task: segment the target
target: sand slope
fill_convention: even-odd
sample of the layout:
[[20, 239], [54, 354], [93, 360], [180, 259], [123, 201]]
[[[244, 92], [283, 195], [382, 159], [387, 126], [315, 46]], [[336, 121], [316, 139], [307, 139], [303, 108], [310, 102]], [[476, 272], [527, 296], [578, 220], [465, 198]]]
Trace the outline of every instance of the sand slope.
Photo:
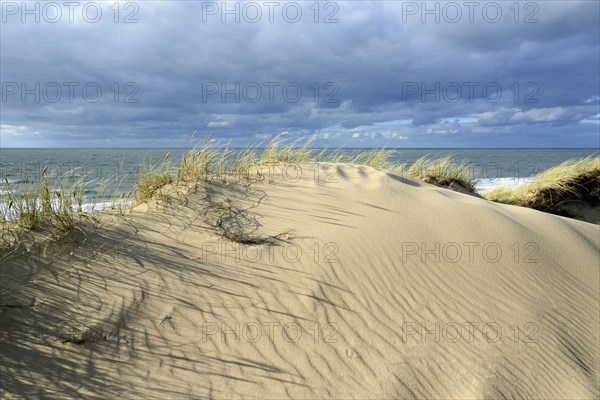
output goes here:
[[[600, 226], [517, 207], [501, 205], [364, 167], [340, 165], [336, 171], [322, 165], [316, 180], [314, 166], [304, 165], [288, 171], [274, 170], [271, 182], [214, 184], [198, 188], [149, 213], [141, 209], [89, 236], [83, 253], [48, 249], [41, 256], [2, 265], [4, 287], [17, 276], [43, 283], [20, 290], [9, 299], [23, 308], [2, 307], [2, 397], [185, 398], [482, 398], [596, 398], [600, 395], [599, 267]], [[221, 235], [246, 239], [248, 244], [232, 243]], [[300, 167], [303, 179], [294, 181]]]

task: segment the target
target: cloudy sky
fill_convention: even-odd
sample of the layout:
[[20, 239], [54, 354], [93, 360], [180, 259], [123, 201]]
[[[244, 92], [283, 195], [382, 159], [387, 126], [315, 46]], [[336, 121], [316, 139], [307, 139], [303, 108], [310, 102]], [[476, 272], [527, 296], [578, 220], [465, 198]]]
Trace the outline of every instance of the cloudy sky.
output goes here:
[[260, 143], [286, 130], [294, 137], [314, 136], [319, 146], [346, 147], [600, 147], [600, 1], [565, 1], [429, 2], [385, 1], [313, 2], [250, 1], [240, 2], [169, 1], [95, 2], [2, 2], [1, 45], [1, 147], [186, 147], [193, 131], [230, 141], [236, 146]]

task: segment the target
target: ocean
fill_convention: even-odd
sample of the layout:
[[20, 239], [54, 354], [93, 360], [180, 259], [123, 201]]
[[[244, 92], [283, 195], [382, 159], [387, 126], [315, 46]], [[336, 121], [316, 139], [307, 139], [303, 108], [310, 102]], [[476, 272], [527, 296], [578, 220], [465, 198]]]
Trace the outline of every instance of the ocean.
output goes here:
[[[37, 182], [45, 169], [50, 176], [67, 176], [73, 179], [82, 179], [86, 182], [83, 196], [84, 208], [88, 208], [95, 202], [100, 208], [116, 195], [131, 191], [137, 174], [141, 166], [159, 162], [169, 153], [173, 164], [177, 163], [187, 149], [0, 149], [0, 170], [3, 183], [7, 182], [14, 188], [28, 181]], [[475, 190], [482, 192], [499, 186], [523, 184], [537, 174], [570, 159], [575, 159], [599, 154], [598, 149], [396, 149], [391, 161], [395, 163], [409, 165], [422, 156], [437, 158], [451, 156], [455, 160], [468, 164], [474, 178], [479, 179]], [[346, 149], [345, 151], [354, 152], [361, 149]]]

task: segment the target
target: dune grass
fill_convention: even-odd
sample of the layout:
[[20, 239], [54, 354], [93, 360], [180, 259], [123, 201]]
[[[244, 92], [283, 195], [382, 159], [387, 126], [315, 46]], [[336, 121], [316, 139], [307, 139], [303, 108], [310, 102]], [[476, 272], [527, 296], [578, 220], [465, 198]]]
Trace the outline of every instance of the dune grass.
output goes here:
[[493, 201], [502, 203], [522, 206], [559, 214], [568, 214], [562, 207], [568, 204], [578, 202], [584, 202], [593, 206], [600, 205], [600, 156], [573, 160], [568, 160], [533, 177], [531, 182], [515, 187], [498, 187], [484, 193], [483, 196]]
[[365, 165], [380, 169], [390, 169], [394, 166], [390, 161], [394, 150], [376, 149], [350, 154], [345, 154], [340, 150], [331, 150], [325, 149], [318, 151], [312, 147], [314, 140], [310, 138], [306, 140], [288, 138], [288, 131], [275, 136], [264, 149], [260, 149], [256, 146], [252, 146], [239, 150], [232, 150], [226, 145], [220, 144], [209, 135], [200, 145], [194, 145], [195, 131], [189, 149], [182, 157], [177, 166], [173, 167], [168, 156], [158, 165], [150, 165], [142, 167], [134, 185], [136, 204], [144, 203], [150, 200], [160, 193], [163, 187], [171, 184], [175, 185], [206, 180], [225, 182], [229, 179], [244, 179], [249, 180], [253, 177], [261, 178], [263, 167], [284, 163], [305, 163], [316, 162], [339, 163], [349, 163]]
[[[238, 151], [233, 151], [226, 146], [222, 146], [209, 136], [198, 146], [192, 146], [182, 157], [179, 163], [170, 176], [169, 171], [173, 170], [168, 164], [169, 160], [164, 160], [162, 164], [144, 168], [137, 180], [135, 190], [137, 203], [142, 203], [152, 199], [165, 185], [206, 180], [214, 180], [225, 182], [230, 178], [250, 180], [252, 176], [262, 178], [262, 167], [283, 163], [309, 163], [313, 162], [334, 163], [345, 163], [370, 166], [377, 169], [400, 173], [405, 173], [404, 165], [396, 165], [391, 161], [395, 150], [385, 149], [375, 149], [349, 153], [344, 152], [340, 149], [323, 149], [319, 151], [313, 148], [314, 139], [301, 140], [288, 137], [288, 131], [274, 137], [262, 151], [254, 145]], [[440, 159], [421, 158], [408, 169], [407, 175], [443, 187], [448, 187], [455, 182], [470, 192], [474, 192], [476, 182], [466, 164], [457, 163], [448, 157]]]
[[151, 164], [146, 166], [142, 166], [134, 184], [134, 192], [136, 203], [144, 203], [151, 199], [158, 193], [160, 193], [162, 188], [174, 182], [171, 165], [170, 153], [167, 153], [160, 164], [158, 165]]
[[284, 132], [274, 138], [264, 150], [258, 159], [253, 161], [259, 165], [264, 165], [280, 163], [304, 163], [315, 162], [338, 163], [347, 163], [370, 166], [379, 169], [391, 169], [393, 166], [390, 160], [394, 153], [394, 150], [378, 149], [366, 150], [347, 154], [343, 153], [341, 149], [322, 149], [318, 151], [312, 147], [315, 139], [309, 138], [303, 142], [300, 140], [286, 140], [285, 136], [288, 132]]
[[38, 183], [28, 178], [16, 189], [6, 180], [3, 188], [4, 200], [0, 205], [0, 218], [3, 222], [12, 224], [24, 229], [32, 230], [46, 227], [65, 232], [75, 229], [76, 214], [81, 212], [82, 200], [84, 188], [83, 177], [75, 180], [65, 175], [52, 180], [48, 175], [45, 168]]
[[24, 182], [15, 187], [5, 180], [2, 190], [2, 198], [0, 202], [0, 220], [1, 226], [0, 249], [5, 252], [19, 245], [23, 233], [27, 231], [34, 231], [47, 234], [54, 240], [59, 240], [78, 229], [79, 221], [83, 218], [95, 220], [91, 213], [82, 212], [82, 202], [85, 185], [83, 177], [75, 179], [72, 175], [65, 175], [57, 177], [51, 177], [46, 167], [42, 172], [40, 179], [36, 184], [32, 178], [26, 178]]
[[394, 153], [394, 150], [378, 149], [373, 149], [359, 152], [349, 159], [349, 163], [353, 164], [362, 165], [366, 165], [377, 169], [386, 170], [392, 169], [393, 165], [390, 160]]
[[190, 144], [190, 149], [183, 155], [175, 172], [174, 181], [177, 183], [206, 179], [210, 172], [210, 168], [211, 164], [217, 155], [217, 151], [214, 147], [215, 145], [215, 141], [210, 135], [205, 138], [201, 146], [194, 146], [193, 141], [197, 132], [193, 132]]
[[406, 172], [407, 176], [419, 179], [427, 183], [442, 187], [449, 187], [453, 184], [457, 184], [471, 192], [475, 192], [475, 186], [477, 181], [474, 177], [473, 171], [469, 168], [467, 164], [456, 162], [451, 157], [447, 157], [438, 159], [432, 159], [428, 157], [421, 157], [410, 166]]
[[251, 147], [243, 150], [238, 154], [233, 163], [232, 169], [232, 173], [237, 177], [243, 179], [249, 180], [254, 172], [256, 173], [260, 173], [259, 169], [257, 165], [257, 161], [259, 158], [258, 154], [255, 148]]
[[260, 159], [256, 160], [259, 165], [264, 165], [280, 163], [296, 163], [309, 162], [314, 160], [314, 151], [311, 147], [314, 139], [308, 139], [301, 146], [299, 140], [295, 140], [288, 142], [285, 137], [289, 132], [283, 132], [283, 133], [275, 137], [264, 150], [261, 155]]

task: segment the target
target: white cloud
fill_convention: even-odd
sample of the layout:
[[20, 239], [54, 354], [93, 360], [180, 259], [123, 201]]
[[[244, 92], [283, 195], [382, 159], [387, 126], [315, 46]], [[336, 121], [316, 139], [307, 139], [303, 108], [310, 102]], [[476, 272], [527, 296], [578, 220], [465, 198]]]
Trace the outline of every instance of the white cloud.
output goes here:
[[27, 130], [26, 126], [17, 126], [5, 124], [0, 124], [0, 133], [3, 135], [20, 136], [26, 133], [28, 131]]
[[231, 123], [228, 121], [210, 121], [207, 125], [208, 128], [215, 127], [224, 127], [229, 125]]

